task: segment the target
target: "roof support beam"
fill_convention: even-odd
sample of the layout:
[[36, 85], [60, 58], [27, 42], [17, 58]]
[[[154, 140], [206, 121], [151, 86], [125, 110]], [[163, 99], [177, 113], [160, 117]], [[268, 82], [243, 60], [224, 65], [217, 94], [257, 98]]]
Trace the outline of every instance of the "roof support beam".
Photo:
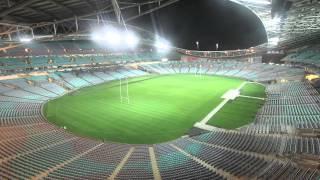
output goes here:
[[138, 3], [130, 2], [126, 2], [118, 1], [119, 4], [123, 4], [136, 5], [144, 5], [153, 4], [157, 3], [158, 5], [161, 1], [165, 1], [163, 0], [153, 0], [155, 1], [150, 1]]
[[[57, 24], [70, 21], [74, 21], [74, 17], [69, 18], [63, 19], [56, 21], [50, 22], [38, 24], [35, 24], [31, 27], [36, 28], [46, 26], [54, 24]], [[77, 16], [78, 18], [78, 20], [80, 20], [88, 17], [95, 16], [97, 17], [100, 14], [105, 14], [114, 12], [114, 10], [113, 9], [109, 9], [107, 10], [99, 11], [98, 13], [96, 12], [83, 15]], [[120, 10], [122, 10], [130, 8], [138, 7], [140, 5], [138, 4], [134, 5], [130, 5], [126, 6], [120, 8]], [[101, 20], [99, 16], [100, 21], [101, 22], [102, 20], [102, 18]], [[112, 6], [108, 6], [107, 8], [111, 7]]]
[[62, 4], [61, 3], [56, 1], [57, 0], [48, 0], [55, 5], [68, 11], [74, 15], [75, 17], [76, 14], [72, 9]]
[[10, 7], [11, 7], [11, 3], [10, 0], [7, 0], [7, 6]]
[[10, 35], [12, 33], [18, 32], [20, 31], [31, 30], [32, 28], [28, 26], [17, 24], [13, 24], [0, 22], [1, 27], [2, 26], [11, 27], [6, 30], [0, 32], [0, 36], [5, 35]]
[[48, 16], [55, 19], [60, 19], [58, 17], [52, 14], [35, 8], [26, 7], [25, 9], [26, 9], [33, 12], [33, 13], [38, 14], [45, 16]]
[[23, 25], [17, 24], [8, 23], [0, 22], [0, 25], [12, 27], [18, 27], [27, 28], [31, 28], [31, 27]]
[[0, 22], [14, 23], [18, 23], [19, 22], [21, 24], [26, 23], [30, 21], [30, 18], [27, 19], [27, 18], [21, 16], [15, 15], [8, 15], [4, 17], [3, 17], [1, 21]]
[[170, 5], [174, 3], [181, 1], [179, 0], [172, 0], [168, 1], [164, 3], [159, 6], [141, 13], [135, 16], [133, 16], [125, 20], [125, 22], [127, 22], [135, 19], [140, 17], [151, 13], [155, 11]]
[[[74, 10], [72, 5], [68, 5], [61, 1], [55, 0], [45, 0], [63, 10], [68, 12], [73, 15], [69, 18], [61, 19], [60, 15], [55, 15], [51, 13], [41, 9], [41, 5], [39, 8], [35, 7], [32, 7], [31, 3], [37, 2], [41, 2], [43, 0], [10, 0], [11, 6], [0, 13], [0, 15], [3, 14], [3, 23], [17, 24], [17, 22], [25, 22], [24, 24], [20, 23], [19, 29], [4, 29], [4, 31], [0, 32], [0, 36], [7, 35], [11, 33], [16, 33], [20, 31], [30, 31], [32, 27], [35, 31], [34, 34], [43, 30], [46, 32], [46, 28], [51, 30], [51, 34], [56, 34], [57, 30], [64, 26], [65, 22], [69, 22], [74, 25], [71, 30], [69, 29], [67, 33], [75, 30], [79, 32], [82, 28], [87, 23], [85, 18], [94, 17], [98, 17], [98, 22], [103, 22], [103, 14], [113, 13], [117, 13], [117, 21], [121, 24], [125, 24], [124, 20], [121, 14], [125, 9], [136, 8], [140, 8], [141, 13], [136, 12], [137, 15], [126, 20], [128, 21], [153, 12], [157, 10], [179, 1], [180, 0], [153, 0], [137, 3], [121, 2], [121, 0], [109, 0], [107, 6], [102, 8], [98, 6], [96, 7], [96, 11], [86, 14], [77, 16]], [[12, 16], [15, 14], [4, 15], [4, 14], [13, 12], [16, 13], [18, 9], [23, 9], [31, 13], [30, 19], [25, 18], [20, 16]], [[152, 4], [154, 8], [144, 11], [141, 7], [148, 4]], [[82, 0], [83, 3], [87, 3], [94, 7], [96, 5], [90, 2], [94, 0]], [[41, 22], [35, 23], [34, 24], [35, 18], [41, 18]], [[2, 24], [0, 19], [0, 26], [6, 26], [11, 27], [7, 24]], [[60, 32], [65, 32], [62, 28]], [[161, 2], [160, 7], [157, 3]], [[112, 23], [117, 24], [114, 20]], [[39, 17], [43, 15], [43, 18]], [[26, 25], [23, 27], [21, 26]]]
[[90, 0], [83, 0], [92, 10], [96, 11], [97, 9], [97, 8], [93, 6], [91, 2], [88, 1]]
[[79, 31], [78, 18], [79, 17], [75, 16], [75, 20], [76, 32], [78, 32]]
[[18, 3], [17, 3], [8, 9], [4, 10], [5, 11], [0, 12], [0, 17], [6, 16], [7, 15], [15, 11], [23, 8], [34, 3], [35, 2], [39, 0], [23, 0], [21, 1]]
[[121, 11], [118, 3], [117, 0], [111, 0], [114, 10], [117, 20], [117, 21], [120, 25], [122, 17], [121, 16]]

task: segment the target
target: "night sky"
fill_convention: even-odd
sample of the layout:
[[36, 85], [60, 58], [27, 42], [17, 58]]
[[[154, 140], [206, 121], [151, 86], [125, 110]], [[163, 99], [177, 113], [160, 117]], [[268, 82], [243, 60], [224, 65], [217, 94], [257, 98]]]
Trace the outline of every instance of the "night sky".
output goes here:
[[262, 24], [258, 18], [251, 12], [247, 9], [229, 1], [225, 0], [182, 0], [179, 2], [171, 5], [157, 11], [152, 14], [146, 15], [130, 22], [130, 24], [137, 25], [151, 31], [155, 32], [170, 41], [174, 46], [187, 49], [197, 49], [195, 41], [199, 41], [200, 46], [200, 50], [215, 50], [216, 43], [219, 43], [219, 50], [241, 49], [258, 45], [266, 41], [266, 34]]

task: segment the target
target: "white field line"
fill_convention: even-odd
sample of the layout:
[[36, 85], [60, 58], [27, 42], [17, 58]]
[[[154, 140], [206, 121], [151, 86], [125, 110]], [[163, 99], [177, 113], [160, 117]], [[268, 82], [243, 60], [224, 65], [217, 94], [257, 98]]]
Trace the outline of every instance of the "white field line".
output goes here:
[[248, 82], [244, 82], [236, 89], [240, 91]]
[[200, 124], [206, 124], [219, 110], [230, 100], [228, 99], [224, 99], [221, 103], [210, 112], [205, 118], [200, 121]]
[[[230, 100], [227, 98], [225, 99], [216, 107], [203, 119], [197, 124], [206, 124], [221, 108], [222, 110], [222, 107]], [[237, 90], [241, 91], [239, 90], [245, 86], [247, 82], [243, 82], [237, 89]]]
[[198, 122], [198, 123], [195, 124], [194, 127], [209, 131], [220, 131], [225, 129], [222, 129], [209, 125]]
[[246, 82], [249, 84], [258, 84], [264, 86], [266, 86], [264, 84], [257, 82]]
[[239, 97], [242, 97], [254, 99], [265, 100], [265, 98], [256, 97], [250, 96], [239, 95]]

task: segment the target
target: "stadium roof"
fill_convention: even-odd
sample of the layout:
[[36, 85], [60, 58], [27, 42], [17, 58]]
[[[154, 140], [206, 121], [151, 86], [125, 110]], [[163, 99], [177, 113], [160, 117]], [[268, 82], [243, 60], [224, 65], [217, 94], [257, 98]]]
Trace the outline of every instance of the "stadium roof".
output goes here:
[[45, 27], [46, 25], [59, 24], [72, 21], [74, 25], [80, 26], [78, 21], [84, 20], [97, 19], [112, 21], [118, 21], [119, 17], [117, 13], [121, 10], [121, 17], [125, 22], [130, 21], [141, 16], [172, 4], [180, 0], [6, 0], [4, 1], [0, 1], [0, 34], [1, 36], [28, 29], [33, 29], [40, 27]]
[[304, 0], [294, 0], [282, 1], [285, 2], [281, 4], [282, 11], [278, 14], [274, 14], [273, 9], [273, 3], [278, 1], [271, 2], [271, 0], [230, 0], [246, 7], [256, 14], [260, 19], [264, 25], [266, 32], [268, 36], [268, 47], [278, 46], [278, 42], [283, 46], [289, 46], [298, 42], [301, 42], [301, 38], [306, 41], [310, 40], [319, 39], [320, 29], [320, 1]]
[[[71, 33], [81, 28], [81, 21], [89, 19], [100, 19], [111, 21], [119, 21], [118, 13], [121, 11], [122, 18], [126, 22], [164, 7], [179, 1], [180, 0], [8, 0], [0, 2], [0, 7], [0, 35], [6, 36], [6, 39], [11, 39], [10, 35], [17, 32], [21, 32], [25, 30], [30, 34], [34, 31], [38, 32], [37, 28], [41, 27], [41, 32], [47, 32], [47, 34], [56, 34], [59, 29], [63, 33]], [[255, 13], [261, 20], [265, 26], [268, 37], [268, 41], [272, 42], [279, 37], [280, 28], [278, 20], [271, 18], [271, 4], [270, 0], [229, 0], [247, 7]], [[58, 25], [62, 26], [57, 30]], [[56, 25], [57, 27], [52, 27], [52, 25]], [[70, 23], [63, 24], [68, 21]]]
[[[28, 23], [26, 24], [60, 20], [76, 16], [80, 16], [92, 14], [108, 14], [112, 12], [114, 8], [113, 5], [112, 0], [5, 0], [0, 2], [0, 14], [1, 22], [14, 23]], [[168, 2], [175, 2], [177, 1], [163, 0], [119, 0], [117, 2], [121, 10], [130, 9], [135, 9], [137, 13], [139, 6], [144, 9], [150, 9], [168, 4]], [[136, 14], [131, 12], [128, 16], [132, 16]]]
[[[7, 40], [11, 41], [11, 36], [18, 34], [44, 34], [56, 36], [58, 34], [71, 34], [76, 32], [77, 34], [97, 21], [120, 22], [118, 21], [128, 22], [139, 17], [153, 12], [157, 10], [170, 5], [180, 0], [4, 0], [0, 2], [0, 36], [2, 40]], [[320, 34], [320, 15], [318, 9], [320, 9], [320, 2], [307, 0], [287, 0], [293, 5], [281, 14], [273, 15], [273, 5], [271, 0], [229, 0], [246, 7], [256, 14], [260, 19], [264, 26], [268, 37], [268, 47], [277, 46], [279, 42], [284, 42], [284, 47], [288, 44], [296, 43], [296, 39], [301, 39], [301, 37], [308, 36], [304, 39], [314, 39], [314, 34]]]
[[277, 43], [280, 35], [280, 28], [281, 18], [277, 17], [272, 17], [272, 4], [270, 0], [230, 0], [232, 1], [242, 5], [246, 7], [256, 14], [260, 19], [265, 27], [268, 38], [268, 42], [272, 45]]

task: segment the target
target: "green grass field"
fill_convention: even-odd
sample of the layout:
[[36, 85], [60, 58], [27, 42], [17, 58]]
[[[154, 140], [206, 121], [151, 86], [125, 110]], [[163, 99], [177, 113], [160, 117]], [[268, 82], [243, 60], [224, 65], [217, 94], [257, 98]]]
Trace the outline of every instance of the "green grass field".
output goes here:
[[249, 83], [247, 84], [242, 88], [240, 92], [241, 94], [241, 95], [257, 97], [265, 98], [266, 97], [265, 88], [264, 86], [259, 84], [253, 83]]
[[[239, 97], [234, 100], [229, 102], [209, 120], [208, 124], [217, 127], [228, 129], [234, 129], [245, 125], [253, 122], [258, 111], [262, 106], [264, 104], [264, 100], [247, 98], [245, 97]], [[266, 97], [265, 91], [265, 87], [259, 84], [253, 83], [249, 83], [244, 86], [240, 91], [240, 95], [255, 97], [262, 98]]]
[[262, 100], [239, 97], [232, 101], [228, 102], [219, 112], [212, 117], [208, 123], [210, 125], [217, 127], [228, 129], [234, 129], [243, 126], [252, 122], [255, 118], [255, 116], [260, 107], [263, 105], [264, 101]]
[[147, 144], [158, 143], [172, 140], [182, 136], [198, 121], [202, 120], [206, 115], [222, 101], [221, 96], [230, 89], [236, 89], [244, 80], [238, 79], [214, 76], [208, 76], [196, 77], [193, 75], [171, 75], [169, 76], [146, 77], [131, 79], [129, 84], [130, 104], [120, 103], [119, 94], [119, 82], [117, 81], [81, 89], [73, 93], [51, 101], [46, 104], [44, 108], [44, 113], [48, 120], [56, 124], [61, 127], [66, 126], [68, 130], [79, 135], [104, 140], [124, 143], [139, 144]]

